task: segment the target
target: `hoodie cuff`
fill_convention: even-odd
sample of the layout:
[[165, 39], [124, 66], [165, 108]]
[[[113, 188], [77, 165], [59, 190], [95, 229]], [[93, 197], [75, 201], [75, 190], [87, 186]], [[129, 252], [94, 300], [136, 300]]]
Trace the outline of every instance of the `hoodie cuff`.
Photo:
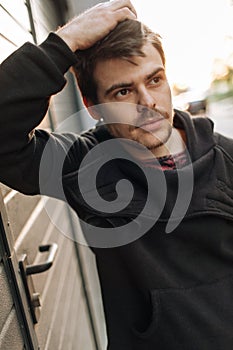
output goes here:
[[56, 34], [52, 32], [48, 35], [48, 36], [46, 40], [39, 45], [39, 46], [50, 58], [56, 65], [59, 70], [64, 74], [70, 67], [76, 63], [77, 63], [77, 58], [76, 56], [62, 38], [61, 38]]

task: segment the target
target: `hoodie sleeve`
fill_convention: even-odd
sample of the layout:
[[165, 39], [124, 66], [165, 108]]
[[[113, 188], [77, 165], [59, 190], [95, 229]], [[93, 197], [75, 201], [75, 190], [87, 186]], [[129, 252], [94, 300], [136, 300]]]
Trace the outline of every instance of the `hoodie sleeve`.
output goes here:
[[[41, 45], [37, 46], [30, 43], [26, 43], [6, 59], [0, 66], [0, 181], [11, 187], [28, 194], [35, 194], [39, 193], [39, 166], [41, 157], [46, 143], [51, 136], [46, 131], [40, 130], [34, 130], [40, 123], [43, 119], [48, 109], [50, 97], [62, 90], [66, 82], [64, 74], [72, 65], [76, 63], [76, 57], [63, 40], [54, 33], [50, 33], [48, 37]], [[67, 148], [73, 142], [74, 136], [66, 135], [65, 140], [54, 137], [53, 146], [59, 150], [64, 150], [64, 143], [67, 143]]]

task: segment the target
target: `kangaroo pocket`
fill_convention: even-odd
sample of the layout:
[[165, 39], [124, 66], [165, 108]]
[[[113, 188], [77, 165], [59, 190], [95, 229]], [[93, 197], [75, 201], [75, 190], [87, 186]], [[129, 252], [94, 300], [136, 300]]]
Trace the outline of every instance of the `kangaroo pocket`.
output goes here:
[[142, 332], [134, 329], [134, 333], [141, 344], [147, 344], [147, 349], [154, 349], [155, 345], [159, 349], [179, 350], [183, 349], [188, 350], [210, 350], [233, 350], [233, 276], [227, 277], [204, 284], [198, 285], [188, 288], [151, 290], [151, 303], [152, 313], [150, 322], [147, 329]]

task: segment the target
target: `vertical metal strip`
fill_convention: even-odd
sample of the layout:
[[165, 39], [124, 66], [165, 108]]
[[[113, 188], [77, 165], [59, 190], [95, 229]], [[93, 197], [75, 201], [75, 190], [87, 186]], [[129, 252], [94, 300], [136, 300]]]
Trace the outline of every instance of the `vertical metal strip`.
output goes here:
[[35, 44], [39, 43], [37, 41], [37, 39], [36, 32], [34, 24], [33, 16], [32, 11], [30, 0], [25, 0], [25, 4], [27, 8], [29, 17], [30, 25], [31, 29], [31, 33]]
[[20, 327], [22, 333], [22, 337], [25, 344], [25, 350], [32, 350], [39, 349], [37, 339], [35, 336], [33, 337], [28, 324], [27, 318], [24, 307], [21, 295], [20, 293], [13, 261], [12, 260], [12, 252], [9, 256], [8, 252], [9, 248], [7, 244], [6, 232], [5, 231], [1, 213], [0, 214], [0, 245], [1, 247], [2, 259], [6, 274], [9, 285], [17, 316]]

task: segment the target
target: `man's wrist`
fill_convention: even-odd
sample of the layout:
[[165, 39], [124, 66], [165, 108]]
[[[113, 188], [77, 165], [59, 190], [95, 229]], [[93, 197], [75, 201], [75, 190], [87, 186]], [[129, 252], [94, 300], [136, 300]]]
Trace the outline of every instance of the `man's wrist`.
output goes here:
[[63, 74], [73, 65], [77, 62], [77, 58], [75, 54], [72, 52], [70, 48], [62, 38], [55, 33], [51, 32], [45, 41], [40, 44], [39, 46], [42, 50], [46, 51], [45, 52], [56, 65]]
[[66, 44], [71, 50], [71, 51], [76, 52], [74, 51], [78, 50], [78, 46], [77, 42], [74, 42], [73, 38], [72, 40], [72, 35], [69, 34], [70, 30], [65, 28], [62, 28], [55, 32], [55, 34], [59, 36]]

